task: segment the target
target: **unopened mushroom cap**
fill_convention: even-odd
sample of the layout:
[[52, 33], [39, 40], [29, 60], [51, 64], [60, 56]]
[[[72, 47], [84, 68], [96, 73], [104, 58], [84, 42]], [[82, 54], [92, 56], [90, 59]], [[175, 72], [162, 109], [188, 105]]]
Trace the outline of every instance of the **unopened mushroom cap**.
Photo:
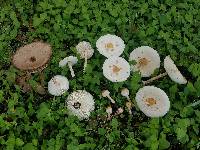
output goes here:
[[129, 90], [127, 88], [123, 88], [121, 91], [121, 95], [127, 97], [129, 96]]
[[105, 97], [109, 96], [110, 92], [107, 90], [103, 90], [102, 92], [102, 96]]
[[136, 71], [140, 71], [142, 77], [148, 77], [152, 75], [156, 69], [160, 67], [160, 57], [157, 51], [152, 48], [148, 46], [142, 46], [133, 50], [130, 54], [129, 60], [131, 61], [134, 60], [136, 61], [136, 65], [132, 65], [131, 68], [134, 72]]
[[169, 110], [170, 106], [170, 102], [168, 97], [166, 93], [162, 90], [159, 88], [152, 86], [144, 86], [143, 88], [139, 89], [139, 90], [136, 94], [136, 95], [135, 99], [139, 108], [146, 116], [151, 117], [161, 117], [165, 115]]
[[110, 106], [109, 105], [106, 109], [107, 114], [112, 114], [112, 107]]
[[125, 45], [123, 40], [119, 37], [115, 35], [114, 35], [109, 34], [102, 36], [97, 40], [96, 45], [97, 49], [99, 52], [101, 54], [108, 58], [114, 56], [120, 56], [123, 52], [125, 48]]
[[83, 41], [81, 42], [76, 46], [77, 51], [78, 55], [79, 53], [82, 60], [83, 59], [86, 57], [87, 59], [91, 58], [94, 52], [94, 50], [89, 42]]
[[60, 96], [66, 92], [69, 88], [69, 82], [67, 78], [63, 76], [59, 75], [57, 75], [53, 77], [48, 83], [48, 89], [49, 93], [55, 96]]
[[90, 115], [90, 114], [95, 108], [95, 103], [92, 95], [86, 91], [84, 90], [78, 90], [76, 91], [75, 91], [69, 95], [66, 101], [67, 107], [73, 115], [77, 116], [80, 120], [84, 119], [88, 119]]
[[166, 71], [171, 79], [173, 81], [180, 84], [186, 84], [187, 82], [187, 80], [185, 78], [178, 69], [174, 63], [174, 61], [169, 57], [171, 56], [166, 56], [166, 58], [164, 60], [164, 67]]
[[33, 72], [37, 72], [38, 70], [42, 70], [46, 67], [48, 62], [49, 62], [51, 55], [52, 54], [51, 47], [49, 44], [41, 42], [34, 42], [32, 43], [19, 48], [13, 56], [12, 62], [14, 66], [20, 70], [25, 71]]
[[109, 80], [113, 82], [122, 82], [126, 80], [127, 80], [127, 79], [130, 75], [130, 66], [129, 64], [124, 58], [120, 57], [111, 57], [107, 59], [106, 59], [103, 65], [103, 75]]

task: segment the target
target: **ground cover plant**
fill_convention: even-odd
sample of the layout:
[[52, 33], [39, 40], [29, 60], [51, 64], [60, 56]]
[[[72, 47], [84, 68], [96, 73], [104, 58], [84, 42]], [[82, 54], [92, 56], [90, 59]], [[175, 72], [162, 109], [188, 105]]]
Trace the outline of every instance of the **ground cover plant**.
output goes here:
[[[27, 149], [31, 150], [38, 149], [47, 149], [51, 150], [66, 149], [71, 150], [106, 149], [123, 149], [127, 150], [138, 149], [190, 149], [194, 150], [200, 148], [200, 114], [199, 105], [191, 106], [191, 104], [199, 100], [200, 92], [200, 30], [200, 18], [199, 14], [200, 10], [200, 0], [133, 0], [112, 0], [100, 1], [78, 0], [35, 0], [31, 1], [25, 0], [7, 0], [5, 1], [0, 1], [0, 69], [0, 149]], [[106, 120], [106, 108], [110, 103], [106, 98], [101, 97], [101, 91], [107, 89], [111, 92], [113, 98], [119, 107], [125, 108], [126, 97], [121, 96], [121, 91], [122, 87], [127, 87], [130, 91], [130, 97], [133, 103], [137, 91], [142, 85], [142, 79], [139, 73], [132, 73], [127, 81], [120, 83], [112, 83], [103, 76], [102, 67], [105, 58], [96, 51], [95, 43], [99, 37], [108, 33], [117, 35], [123, 39], [126, 45], [125, 50], [121, 57], [128, 59], [130, 53], [133, 49], [142, 45], [147, 45], [157, 50], [162, 60], [169, 54], [189, 82], [185, 85], [179, 85], [172, 81], [167, 76], [160, 80], [154, 81], [153, 84], [165, 91], [169, 97], [171, 104], [170, 110], [167, 115], [161, 118], [148, 118], [136, 107], [131, 116], [126, 108], [123, 114], [115, 117], [109, 121]], [[24, 93], [16, 82], [17, 77], [23, 73], [11, 65], [11, 59], [15, 51], [21, 46], [38, 40], [42, 40], [49, 43], [52, 47], [52, 57], [48, 66], [44, 71], [44, 76], [45, 80], [44, 85], [47, 88], [48, 81], [55, 75], [59, 74], [68, 77], [70, 84], [70, 88], [67, 93], [59, 97], [54, 97], [47, 93], [43, 94], [38, 91], [39, 73], [35, 73], [28, 81], [32, 87], [32, 91]], [[65, 101], [68, 96], [73, 90], [84, 89], [90, 92], [94, 96], [95, 102], [95, 110], [92, 114], [89, 120], [84, 120], [80, 121], [77, 117], [70, 116], [68, 110], [65, 105]], [[75, 46], [83, 40], [90, 42], [95, 52], [89, 60], [84, 74], [83, 69], [84, 59], [79, 59], [78, 63], [73, 66], [76, 76], [72, 78], [68, 67], [60, 68], [59, 63], [60, 60], [70, 55], [76, 55]], [[162, 68], [154, 73], [156, 75], [165, 71]]]

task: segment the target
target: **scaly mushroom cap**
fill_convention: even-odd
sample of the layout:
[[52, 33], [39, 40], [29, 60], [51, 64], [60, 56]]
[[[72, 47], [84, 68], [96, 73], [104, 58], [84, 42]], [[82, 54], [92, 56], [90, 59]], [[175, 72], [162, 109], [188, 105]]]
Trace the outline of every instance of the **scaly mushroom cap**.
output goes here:
[[95, 109], [95, 103], [92, 95], [86, 91], [84, 90], [78, 90], [76, 91], [75, 91], [69, 95], [66, 101], [67, 107], [73, 115], [77, 116], [80, 120], [84, 119], [88, 119], [90, 117], [90, 113]]
[[124, 58], [120, 57], [111, 57], [107, 59], [106, 59], [103, 65], [103, 75], [109, 80], [113, 82], [122, 82], [126, 80], [127, 80], [127, 79], [130, 75], [130, 66], [129, 64]]
[[139, 90], [136, 94], [136, 95], [135, 99], [139, 108], [146, 116], [151, 117], [161, 117], [165, 115], [169, 110], [170, 106], [170, 102], [168, 97], [164, 91], [159, 88], [152, 86], [144, 86], [143, 88], [139, 89]]
[[83, 41], [81, 42], [76, 46], [77, 52], [79, 55], [80, 53], [80, 58], [83, 59], [86, 57], [87, 59], [91, 58], [94, 52], [94, 50], [89, 42]]
[[123, 40], [119, 37], [115, 35], [114, 35], [109, 34], [102, 36], [97, 40], [96, 45], [97, 49], [99, 52], [101, 54], [108, 58], [114, 56], [120, 56], [123, 52], [125, 48], [125, 45]]
[[132, 65], [131, 68], [134, 72], [136, 71], [140, 71], [142, 77], [148, 77], [152, 75], [156, 69], [160, 67], [160, 57], [156, 50], [148, 46], [142, 46], [133, 50], [130, 54], [129, 60], [131, 61], [134, 60], [136, 61], [136, 65]]
[[166, 71], [171, 79], [173, 81], [179, 84], [186, 84], [187, 82], [187, 80], [185, 78], [178, 69], [174, 63], [174, 61], [169, 57], [171, 56], [166, 56], [166, 58], [164, 60], [164, 67]]
[[52, 53], [51, 48], [51, 47], [49, 44], [41, 42], [34, 42], [32, 43], [19, 48], [13, 56], [12, 62], [14, 66], [20, 70], [25, 71], [32, 72], [32, 73], [43, 70], [47, 65], [50, 59]]
[[66, 92], [69, 88], [69, 82], [67, 78], [63, 76], [59, 75], [57, 75], [53, 77], [48, 83], [48, 89], [49, 93], [55, 96], [60, 96]]

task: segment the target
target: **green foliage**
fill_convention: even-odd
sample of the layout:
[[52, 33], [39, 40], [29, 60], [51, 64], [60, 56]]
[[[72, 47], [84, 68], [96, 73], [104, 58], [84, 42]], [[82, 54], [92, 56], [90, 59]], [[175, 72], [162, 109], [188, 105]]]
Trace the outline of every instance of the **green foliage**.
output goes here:
[[[76, 150], [103, 149], [123, 149], [128, 150], [151, 149], [200, 149], [199, 137], [200, 119], [200, 113], [199, 106], [193, 107], [188, 107], [192, 103], [199, 100], [200, 92], [200, 34], [199, 30], [200, 18], [199, 14], [200, 8], [200, 0], [187, 0], [177, 1], [167, 0], [163, 1], [153, 0], [109, 0], [105, 1], [89, 0], [42, 0], [38, 1], [18, 0], [6, 0], [0, 4], [0, 122], [0, 149], [6, 149], [10, 150], [15, 149], [33, 150], [37, 149], [48, 150], [57, 150], [61, 149]], [[144, 116], [140, 111], [136, 110], [136, 114], [131, 117], [125, 109], [124, 115], [115, 117], [110, 121], [105, 120], [105, 107], [109, 106], [109, 101], [101, 97], [101, 91], [108, 88], [118, 105], [125, 107], [125, 100], [120, 94], [121, 87], [126, 87], [130, 89], [130, 96], [133, 102], [137, 90], [142, 86], [141, 81], [141, 77], [139, 73], [132, 73], [130, 78], [125, 82], [118, 84], [112, 83], [104, 78], [102, 72], [102, 67], [105, 57], [101, 56], [96, 50], [94, 56], [88, 60], [88, 65], [85, 73], [82, 72], [83, 68], [83, 60], [79, 60], [78, 64], [73, 67], [77, 76], [71, 79], [68, 67], [62, 69], [58, 67], [58, 62], [67, 55], [77, 55], [75, 48], [78, 42], [85, 40], [90, 41], [94, 49], [96, 40], [102, 35], [107, 33], [119, 35], [125, 42], [126, 47], [122, 57], [128, 59], [129, 53], [135, 48], [142, 45], [148, 45], [156, 49], [160, 55], [162, 60], [166, 55], [170, 55], [189, 82], [185, 85], [178, 85], [174, 83], [167, 77], [154, 83], [157, 86], [165, 90], [170, 99], [171, 105], [170, 111], [165, 117], [157, 119], [150, 119]], [[47, 83], [53, 75], [60, 74], [68, 77], [70, 82], [70, 92], [60, 97], [53, 97], [49, 95], [38, 95], [35, 89], [28, 93], [23, 93], [15, 82], [17, 77], [23, 74], [12, 67], [11, 62], [12, 55], [20, 46], [31, 42], [38, 39], [51, 43], [53, 50], [53, 56], [49, 65], [44, 71], [45, 81], [45, 87], [47, 87]], [[93, 94], [96, 101], [96, 108], [89, 121], [79, 121], [77, 117], [71, 116], [65, 106], [65, 100], [67, 95], [75, 89], [85, 89]], [[36, 72], [31, 78], [29, 82], [34, 89], [39, 81], [39, 76]]]

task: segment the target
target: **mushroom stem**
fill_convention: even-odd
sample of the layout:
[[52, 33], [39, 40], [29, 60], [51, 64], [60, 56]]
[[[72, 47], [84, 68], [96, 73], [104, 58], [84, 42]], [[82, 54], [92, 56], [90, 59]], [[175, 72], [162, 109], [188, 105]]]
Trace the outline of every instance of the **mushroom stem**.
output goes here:
[[188, 107], [194, 107], [200, 104], [200, 100], [197, 101], [187, 106]]
[[106, 108], [107, 116], [108, 118], [106, 119], [110, 120], [112, 116], [111, 113], [112, 115], [112, 107], [108, 107]]
[[154, 77], [152, 77], [152, 78], [145, 81], [142, 81], [144, 85], [146, 85], [150, 83], [163, 77], [167, 75], [167, 72], [160, 74]]
[[68, 64], [68, 66], [70, 70], [72, 78], [73, 76], [74, 78], [75, 74], [74, 71], [72, 67], [72, 65], [69, 61]]
[[128, 110], [130, 115], [132, 114], [131, 107], [132, 109], [132, 104], [129, 99], [127, 103], [126, 101], [126, 106]]
[[42, 86], [46, 85], [45, 84], [45, 80], [44, 73], [43, 72], [39, 72], [39, 77], [41, 85]]
[[130, 97], [129, 96], [125, 96], [129, 102], [130, 102]]
[[120, 109], [119, 107], [115, 114], [111, 115], [110, 113], [108, 116], [108, 120], [109, 120], [113, 119], [111, 118], [114, 117], [123, 113], [124, 109], [123, 111], [123, 108], [120, 107]]
[[114, 104], [115, 102], [113, 98], [109, 95], [107, 97], [111, 102], [112, 103]]
[[84, 69], [83, 71], [84, 73], [87, 66], [87, 51], [85, 51], [85, 56]]
[[85, 56], [84, 68], [83, 72], [85, 72], [87, 65], [87, 58]]

